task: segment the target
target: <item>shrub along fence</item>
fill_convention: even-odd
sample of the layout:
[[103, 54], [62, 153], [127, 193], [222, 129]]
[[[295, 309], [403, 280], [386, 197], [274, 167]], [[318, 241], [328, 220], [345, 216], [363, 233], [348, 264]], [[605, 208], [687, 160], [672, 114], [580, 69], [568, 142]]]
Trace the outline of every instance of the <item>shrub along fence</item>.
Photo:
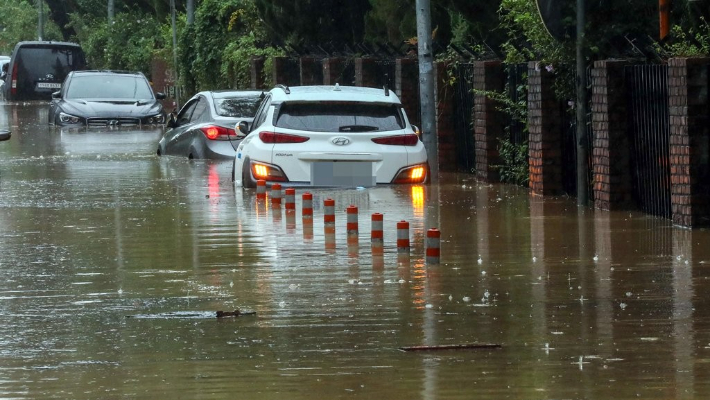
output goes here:
[[[672, 220], [676, 224], [690, 227], [710, 225], [710, 108], [709, 95], [710, 58], [678, 58], [669, 60], [668, 65], [631, 65], [625, 61], [612, 60], [596, 61], [590, 71], [590, 113], [588, 122], [590, 179], [590, 192], [596, 208], [602, 210], [637, 209]], [[569, 176], [576, 176], [574, 126], [554, 91], [555, 74], [535, 62], [520, 66], [507, 66], [498, 61], [476, 61], [469, 64], [448, 65], [444, 63], [435, 63], [439, 171], [466, 171], [487, 182], [500, 182], [501, 138], [515, 145], [528, 145], [528, 185], [533, 195], [575, 194], [576, 188], [569, 186]], [[273, 82], [290, 85], [309, 84], [335, 84], [392, 88], [402, 100], [405, 110], [416, 125], [420, 125], [417, 59], [409, 57], [386, 60], [374, 58], [283, 58], [274, 59]], [[511, 118], [510, 107], [525, 106], [524, 118]], [[252, 62], [252, 77], [262, 76], [263, 63]], [[258, 80], [253, 78], [252, 88], [262, 88]]]

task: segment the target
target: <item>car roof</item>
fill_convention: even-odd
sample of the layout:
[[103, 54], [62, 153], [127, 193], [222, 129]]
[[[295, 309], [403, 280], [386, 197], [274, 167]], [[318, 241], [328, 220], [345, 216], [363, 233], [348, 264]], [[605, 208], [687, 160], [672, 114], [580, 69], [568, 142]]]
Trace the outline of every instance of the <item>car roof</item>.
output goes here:
[[130, 71], [103, 70], [102, 70], [77, 70], [75, 71], [69, 72], [74, 75], [132, 75], [138, 77], [144, 77], [144, 74], [142, 72]]
[[337, 101], [364, 102], [401, 104], [399, 98], [395, 95], [393, 91], [386, 89], [350, 86], [342, 86], [336, 85], [295, 86], [289, 87], [279, 85], [270, 91], [273, 103], [295, 101]]
[[257, 90], [217, 90], [213, 91], [208, 91], [198, 93], [200, 94], [207, 94], [207, 93], [211, 94], [213, 98], [218, 99], [238, 97], [256, 97], [260, 96], [264, 92]]

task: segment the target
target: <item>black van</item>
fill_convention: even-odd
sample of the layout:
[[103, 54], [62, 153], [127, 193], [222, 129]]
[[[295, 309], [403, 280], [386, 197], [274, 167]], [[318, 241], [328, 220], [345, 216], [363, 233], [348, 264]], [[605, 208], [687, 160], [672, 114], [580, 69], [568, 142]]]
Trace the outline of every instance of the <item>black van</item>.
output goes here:
[[66, 76], [70, 71], [86, 69], [85, 55], [77, 43], [41, 41], [25, 41], [17, 44], [12, 53], [10, 62], [7, 66], [7, 71], [2, 70], [2, 78], [5, 82], [1, 87], [5, 100], [11, 101], [18, 100], [50, 100], [52, 93], [59, 90]]

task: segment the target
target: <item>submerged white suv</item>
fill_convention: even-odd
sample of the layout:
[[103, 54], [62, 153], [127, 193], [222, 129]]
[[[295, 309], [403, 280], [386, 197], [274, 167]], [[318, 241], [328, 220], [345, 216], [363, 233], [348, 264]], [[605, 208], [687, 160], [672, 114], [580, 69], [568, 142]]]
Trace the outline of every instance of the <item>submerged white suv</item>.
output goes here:
[[428, 180], [427, 155], [417, 129], [409, 121], [398, 97], [388, 89], [336, 86], [298, 86], [290, 88], [280, 85], [268, 92], [256, 113], [252, 123], [244, 121], [238, 123], [236, 129], [239, 135], [246, 135], [237, 149], [233, 167], [233, 179], [236, 186], [255, 187], [257, 179], [272, 183], [277, 182], [287, 186], [318, 186], [369, 187], [378, 184], [422, 183]]

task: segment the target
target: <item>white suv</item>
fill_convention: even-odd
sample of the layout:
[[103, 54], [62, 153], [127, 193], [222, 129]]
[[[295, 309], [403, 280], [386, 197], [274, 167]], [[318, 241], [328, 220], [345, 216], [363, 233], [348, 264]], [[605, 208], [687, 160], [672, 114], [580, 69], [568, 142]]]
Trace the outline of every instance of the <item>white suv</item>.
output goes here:
[[427, 155], [416, 127], [411, 125], [398, 97], [388, 89], [336, 86], [299, 86], [290, 88], [280, 85], [267, 93], [251, 124], [245, 121], [239, 122], [236, 128], [238, 135], [246, 135], [237, 149], [232, 172], [235, 186], [254, 187], [258, 179], [272, 183], [277, 182], [285, 185], [361, 187], [373, 186], [377, 184], [424, 183], [428, 177]]

